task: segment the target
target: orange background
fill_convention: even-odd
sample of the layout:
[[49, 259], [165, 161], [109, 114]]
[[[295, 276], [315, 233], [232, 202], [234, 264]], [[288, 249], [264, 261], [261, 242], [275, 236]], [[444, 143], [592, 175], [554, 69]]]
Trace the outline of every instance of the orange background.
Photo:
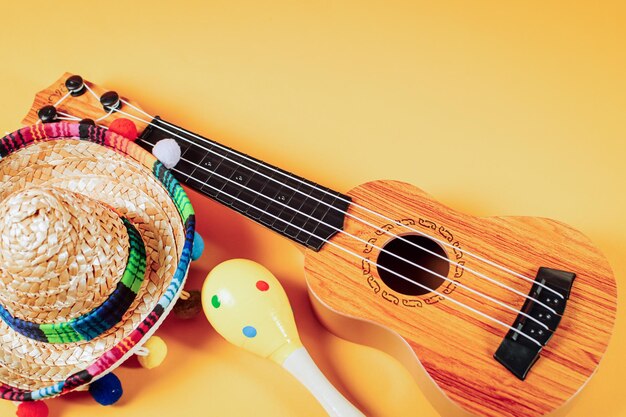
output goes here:
[[[556, 218], [584, 231], [607, 254], [619, 282], [621, 305], [626, 284], [626, 197], [626, 121], [626, 8], [622, 1], [523, 1], [378, 1], [252, 2], [227, 0], [165, 3], [154, 1], [60, 2], [4, 1], [0, 7], [0, 48], [3, 64], [0, 73], [0, 130], [15, 130], [31, 104], [33, 94], [69, 70], [136, 100], [148, 111], [342, 192], [371, 179], [390, 178], [414, 183], [452, 207], [477, 215], [530, 215]], [[226, 344], [201, 317], [186, 323], [171, 317], [157, 333], [168, 341], [170, 353], [165, 364], [152, 371], [127, 366], [118, 372], [127, 391], [121, 402], [111, 408], [100, 407], [83, 394], [50, 401], [51, 416], [320, 416], [324, 413], [312, 397], [279, 367]], [[343, 341], [327, 332], [314, 317], [307, 299], [300, 252], [292, 243], [197, 195], [192, 195], [208, 250], [192, 268], [189, 287], [199, 288], [206, 273], [220, 261], [235, 257], [253, 258], [270, 268], [283, 283], [291, 299], [302, 338], [328, 377], [370, 416], [438, 415], [414, 384], [406, 371], [388, 355]], [[579, 397], [569, 416], [626, 416], [622, 376], [626, 375], [624, 309], [620, 309], [615, 335], [599, 371]], [[15, 408], [10, 402], [1, 402], [0, 415], [11, 415]]]

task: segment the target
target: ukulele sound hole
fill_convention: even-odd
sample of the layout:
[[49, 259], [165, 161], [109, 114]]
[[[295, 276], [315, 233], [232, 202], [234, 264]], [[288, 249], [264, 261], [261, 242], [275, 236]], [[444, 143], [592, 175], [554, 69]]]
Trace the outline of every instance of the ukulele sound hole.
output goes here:
[[[440, 245], [430, 238], [417, 235], [406, 235], [401, 239], [397, 238], [392, 240], [384, 246], [384, 251], [380, 252], [377, 261], [379, 275], [385, 284], [395, 291], [402, 294], [414, 296], [427, 294], [439, 287], [445, 280], [427, 271], [432, 271], [446, 278], [449, 271], [449, 266], [446, 253]], [[443, 259], [439, 258], [427, 251], [441, 255]], [[405, 261], [409, 261], [425, 269], [421, 269]]]

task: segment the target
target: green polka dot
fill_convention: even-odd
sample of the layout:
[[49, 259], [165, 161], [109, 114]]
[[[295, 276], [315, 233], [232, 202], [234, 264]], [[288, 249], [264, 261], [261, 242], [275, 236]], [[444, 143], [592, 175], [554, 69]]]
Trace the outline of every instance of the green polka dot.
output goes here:
[[213, 295], [213, 296], [211, 299], [211, 303], [214, 308], [219, 308], [221, 304], [217, 295]]

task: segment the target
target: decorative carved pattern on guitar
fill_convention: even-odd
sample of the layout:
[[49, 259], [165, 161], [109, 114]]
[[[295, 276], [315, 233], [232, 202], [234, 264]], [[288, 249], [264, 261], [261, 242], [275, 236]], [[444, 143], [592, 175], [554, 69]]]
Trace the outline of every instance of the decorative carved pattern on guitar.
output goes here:
[[[409, 232], [404, 226], [420, 225], [429, 231], [435, 231], [453, 244], [454, 256], [458, 262], [454, 269], [454, 277], [456, 281], [463, 276], [465, 261], [458, 261], [463, 255], [460, 244], [449, 230], [443, 226], [437, 226], [436, 222], [419, 217], [416, 222], [414, 218], [403, 218], [396, 220], [396, 224], [388, 223], [378, 227], [363, 245], [362, 254], [364, 258], [361, 262], [362, 274], [368, 278], [368, 284], [377, 295], [382, 286], [388, 288], [379, 295], [389, 302], [393, 293], [393, 298], [402, 302], [393, 304], [411, 308], [434, 304], [446, 299], [438, 295], [422, 296], [422, 299], [408, 298], [401, 292], [395, 291], [384, 283], [378, 281], [380, 277], [379, 273], [373, 272], [372, 265], [376, 263], [381, 251], [390, 241], [390, 236], [400, 236]], [[454, 292], [457, 286], [455, 281], [444, 282], [441, 288], [442, 293], [448, 295]]]

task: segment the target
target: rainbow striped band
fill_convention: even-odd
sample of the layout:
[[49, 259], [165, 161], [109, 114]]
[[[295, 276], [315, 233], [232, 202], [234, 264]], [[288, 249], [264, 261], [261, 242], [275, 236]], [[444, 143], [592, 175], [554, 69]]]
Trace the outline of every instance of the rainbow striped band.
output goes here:
[[138, 231], [125, 217], [121, 218], [128, 232], [129, 244], [129, 255], [127, 264], [121, 279], [112, 293], [102, 304], [86, 314], [66, 322], [38, 324], [14, 317], [2, 306], [0, 306], [0, 317], [13, 329], [23, 335], [35, 340], [50, 343], [68, 343], [91, 340], [99, 336], [120, 322], [123, 316], [135, 299], [144, 280], [146, 267], [146, 253], [144, 244]]

